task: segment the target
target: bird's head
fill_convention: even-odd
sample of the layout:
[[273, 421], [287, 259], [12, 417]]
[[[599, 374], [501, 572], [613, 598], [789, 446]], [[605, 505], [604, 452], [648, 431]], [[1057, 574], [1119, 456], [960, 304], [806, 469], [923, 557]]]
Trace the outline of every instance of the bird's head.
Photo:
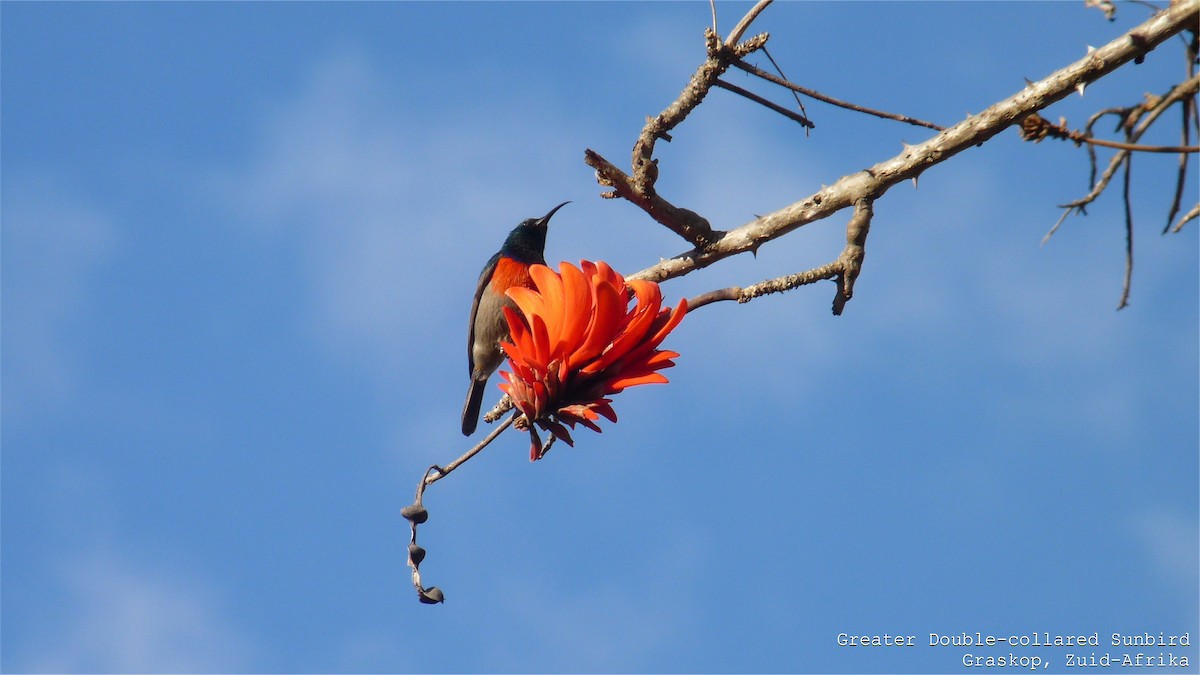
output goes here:
[[510, 232], [501, 250], [504, 255], [529, 263], [542, 263], [547, 230], [550, 219], [558, 210], [570, 202], [566, 201], [556, 206], [541, 218], [530, 218], [523, 221]]

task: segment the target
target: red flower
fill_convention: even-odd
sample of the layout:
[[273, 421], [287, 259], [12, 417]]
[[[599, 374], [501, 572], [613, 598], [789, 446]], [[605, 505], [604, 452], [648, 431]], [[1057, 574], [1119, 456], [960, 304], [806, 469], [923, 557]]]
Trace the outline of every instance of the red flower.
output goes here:
[[[558, 273], [541, 264], [529, 268], [536, 289], [513, 287], [506, 292], [520, 311], [504, 307], [512, 342], [501, 342], [512, 371], [500, 373], [506, 382], [499, 385], [526, 417], [531, 437], [531, 460], [539, 459], [543, 451], [534, 424], [573, 445], [567, 426], [581, 424], [600, 433], [599, 416], [617, 422], [609, 396], [635, 385], [669, 382], [658, 370], [673, 366], [677, 353], [656, 348], [679, 323], [687, 310], [685, 299], [674, 309], [661, 309], [662, 295], [657, 283], [641, 280], [627, 281], [604, 262], [581, 261], [581, 269], [563, 262]], [[628, 309], [630, 290], [636, 305]]]

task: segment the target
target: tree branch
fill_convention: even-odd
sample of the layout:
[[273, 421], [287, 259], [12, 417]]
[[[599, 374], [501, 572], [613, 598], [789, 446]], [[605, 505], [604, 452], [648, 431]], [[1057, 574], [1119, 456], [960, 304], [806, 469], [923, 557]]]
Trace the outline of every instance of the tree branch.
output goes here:
[[762, 244], [852, 205], [861, 198], [877, 199], [895, 184], [918, 176], [924, 171], [971, 147], [981, 144], [1035, 111], [1041, 110], [1071, 94], [1080, 83], [1091, 83], [1127, 63], [1144, 55], [1175, 34], [1194, 25], [1200, 12], [1200, 0], [1181, 0], [1104, 46], [1041, 80], [1023, 87], [1020, 91], [917, 145], [909, 146], [899, 155], [841, 179], [804, 199], [724, 233], [709, 245], [694, 248], [651, 266], [626, 278], [660, 281], [684, 275], [736, 254], [757, 250]]
[[632, 151], [632, 172], [628, 175], [590, 148], [585, 153], [585, 162], [596, 171], [599, 185], [615, 188], [613, 192], [601, 194], [606, 198], [621, 197], [642, 208], [653, 218], [698, 248], [703, 248], [723, 233], [714, 231], [706, 219], [689, 210], [677, 207], [658, 196], [654, 187], [658, 176], [657, 160], [652, 157], [655, 145], [659, 138], [670, 140], [670, 132], [678, 125], [699, 105], [731, 63], [763, 47], [769, 37], [764, 33], [739, 42], [741, 35], [771, 0], [760, 0], [740, 21], [726, 42], [722, 42], [714, 28], [705, 30], [707, 58], [698, 68], [678, 98], [657, 116], [648, 118]]
[[847, 226], [847, 243], [837, 260], [807, 271], [763, 281], [745, 288], [736, 286], [712, 291], [688, 299], [688, 312], [719, 301], [734, 301], [744, 303], [767, 294], [779, 293], [827, 279], [837, 279], [837, 291], [833, 303], [833, 312], [836, 316], [841, 314], [847, 301], [852, 297], [854, 284], [861, 270], [864, 253], [865, 242], [873, 212], [871, 200], [863, 199], [856, 203], [854, 215]]

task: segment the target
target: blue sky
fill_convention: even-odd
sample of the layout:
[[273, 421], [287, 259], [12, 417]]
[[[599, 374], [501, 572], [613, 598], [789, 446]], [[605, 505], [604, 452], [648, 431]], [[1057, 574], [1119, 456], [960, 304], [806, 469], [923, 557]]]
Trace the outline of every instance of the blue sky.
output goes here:
[[[405, 566], [406, 524], [399, 516], [424, 468], [459, 455], [465, 328], [477, 271], [515, 223], [570, 198], [549, 233], [548, 260], [603, 259], [629, 274], [688, 247], [631, 206], [599, 199], [585, 147], [624, 165], [643, 120], [673, 101], [701, 59], [708, 4], [225, 3], [2, 4], [3, 254], [2, 663], [4, 671], [582, 671], [961, 672], [962, 648], [928, 648], [928, 633], [1191, 633], [1192, 647], [1160, 650], [1198, 660], [1198, 227], [1162, 237], [1174, 157], [1138, 157], [1134, 180], [1137, 255], [1131, 307], [1116, 313], [1123, 263], [1122, 207], [1114, 192], [1039, 247], [1061, 204], [1086, 192], [1086, 159], [1070, 145], [1022, 144], [1011, 131], [892, 191], [876, 204], [865, 269], [844, 317], [830, 316], [831, 283], [747, 303], [710, 305], [688, 317], [666, 344], [681, 353], [668, 386], [635, 388], [614, 401], [621, 421], [529, 464], [525, 437], [510, 433], [427, 495], [425, 579], [447, 591], [444, 606], [418, 605]], [[1146, 13], [1123, 5], [1114, 25], [1080, 3], [788, 3], [770, 7], [756, 25], [790, 78], [845, 99], [950, 124], [1107, 42]], [[659, 150], [662, 194], [726, 229], [797, 200], [930, 134], [808, 102], [814, 133], [719, 90]], [[663, 287], [669, 300], [827, 263], [841, 249], [843, 215]], [[1092, 111], [1167, 90], [1183, 68], [1174, 45], [1047, 111], [1080, 126]], [[836, 645], [837, 633], [917, 635], [914, 649], [853, 649]], [[749, 5], [717, 6], [726, 31]], [[1036, 654], [1062, 669], [1065, 650], [1029, 649]], [[1176, 143], [1178, 131], [1165, 129], [1145, 142]]]

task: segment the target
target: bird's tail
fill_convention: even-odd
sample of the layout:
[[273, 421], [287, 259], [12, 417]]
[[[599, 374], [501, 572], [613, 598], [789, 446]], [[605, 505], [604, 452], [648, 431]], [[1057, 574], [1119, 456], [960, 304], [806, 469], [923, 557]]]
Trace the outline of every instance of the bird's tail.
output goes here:
[[483, 396], [485, 392], [487, 380], [482, 380], [472, 379], [462, 414], [462, 432], [465, 436], [469, 436], [476, 430]]

